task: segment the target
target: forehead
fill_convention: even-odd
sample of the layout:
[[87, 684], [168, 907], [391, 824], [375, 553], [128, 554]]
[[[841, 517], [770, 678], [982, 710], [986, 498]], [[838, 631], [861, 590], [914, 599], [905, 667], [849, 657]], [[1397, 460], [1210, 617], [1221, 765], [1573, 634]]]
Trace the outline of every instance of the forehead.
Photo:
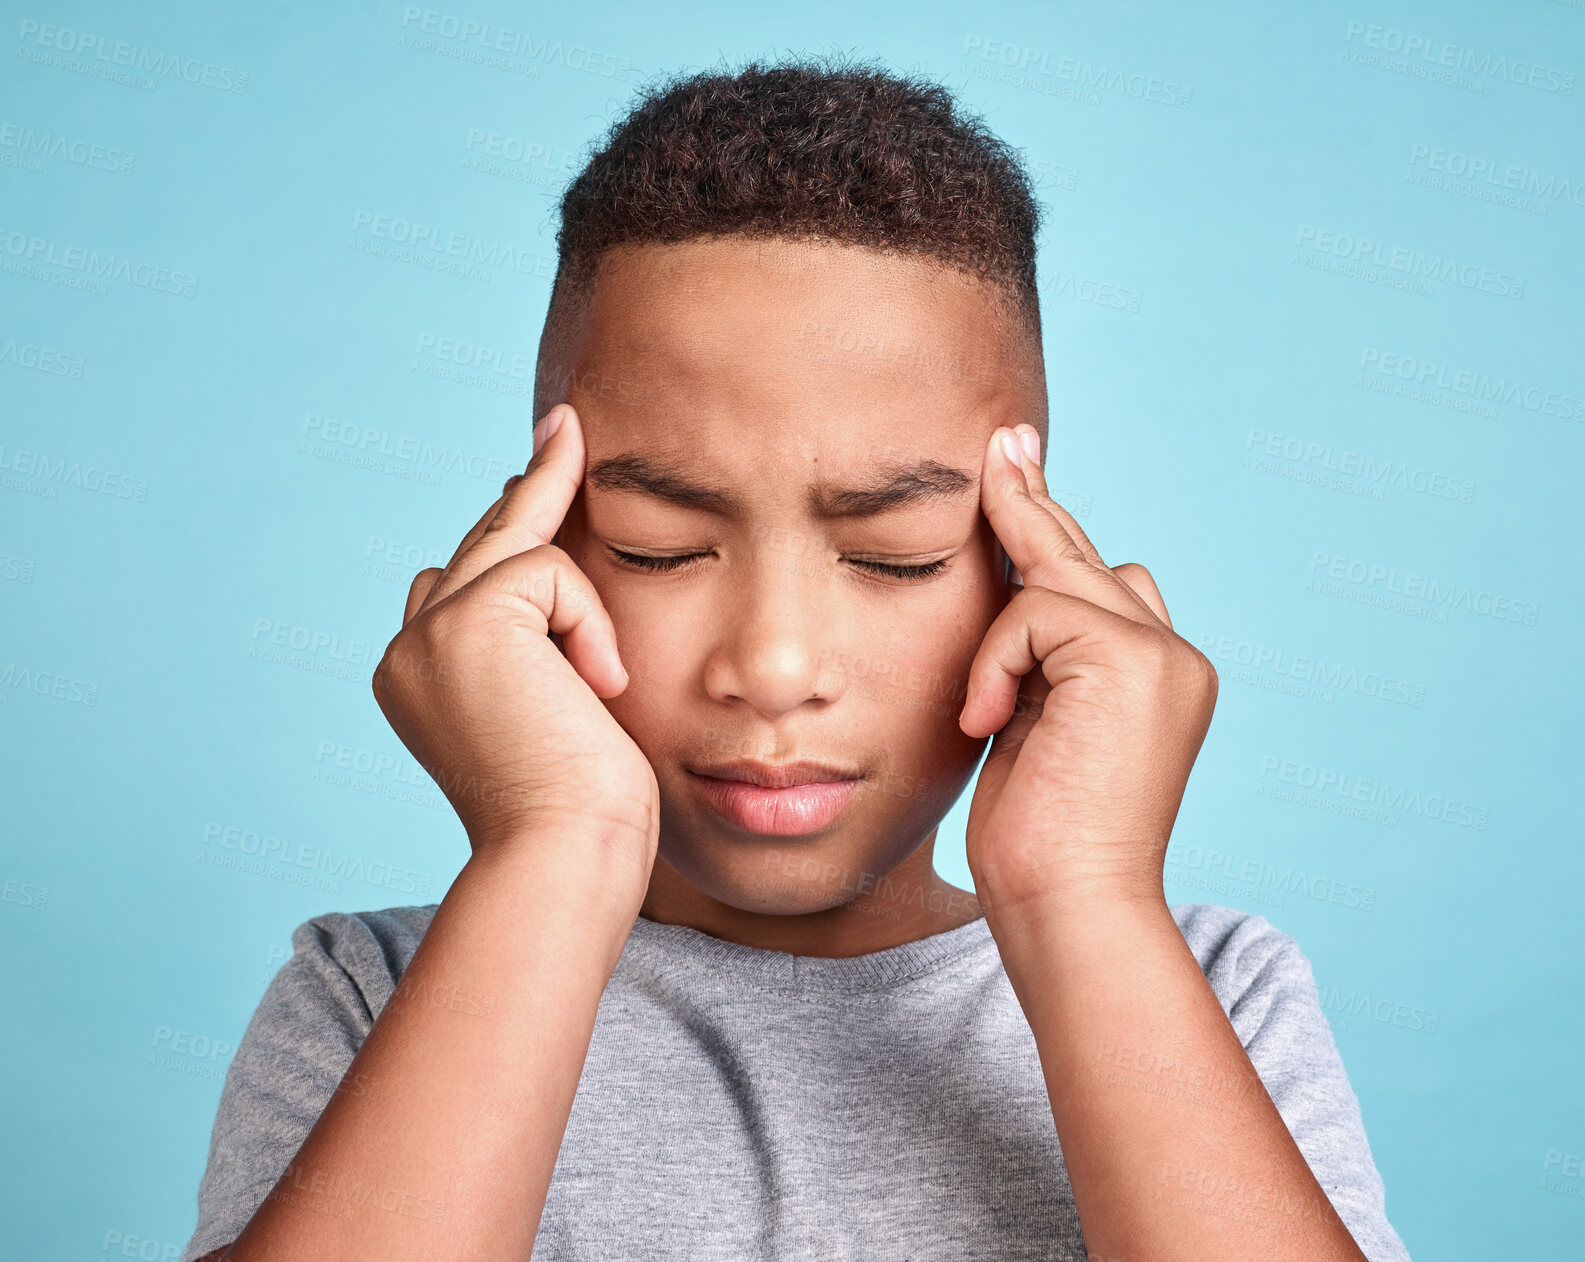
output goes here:
[[824, 466], [820, 473], [925, 455], [978, 471], [978, 456], [992, 428], [1030, 418], [1027, 371], [989, 285], [931, 260], [830, 243], [730, 237], [659, 246], [619, 247], [604, 256], [576, 349], [568, 397], [586, 419], [591, 460], [637, 449], [725, 470], [739, 451], [745, 477], [795, 463]]

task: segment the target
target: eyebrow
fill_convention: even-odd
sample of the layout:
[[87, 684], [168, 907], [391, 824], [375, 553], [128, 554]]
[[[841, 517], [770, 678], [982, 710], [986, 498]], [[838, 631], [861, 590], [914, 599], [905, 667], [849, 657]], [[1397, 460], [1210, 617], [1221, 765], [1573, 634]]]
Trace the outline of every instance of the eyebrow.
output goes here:
[[[910, 504], [958, 500], [975, 486], [974, 480], [961, 470], [928, 459], [914, 463], [883, 466], [869, 481], [860, 486], [839, 487], [824, 483], [811, 486], [807, 499], [808, 512], [815, 519], [866, 518]], [[746, 501], [728, 491], [692, 482], [682, 475], [675, 464], [635, 454], [624, 454], [608, 458], [588, 467], [584, 481], [607, 490], [639, 492], [679, 506], [733, 518], [746, 517]]]

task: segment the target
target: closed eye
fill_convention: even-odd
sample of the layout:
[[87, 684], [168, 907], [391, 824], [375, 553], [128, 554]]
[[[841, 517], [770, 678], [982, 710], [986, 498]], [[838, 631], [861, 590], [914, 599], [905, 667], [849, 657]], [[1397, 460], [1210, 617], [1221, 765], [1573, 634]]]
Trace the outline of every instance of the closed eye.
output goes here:
[[[898, 565], [889, 563], [851, 559], [850, 563], [868, 572], [910, 581], [917, 581], [938, 575], [946, 569], [949, 563], [947, 558], [918, 565]], [[651, 572], [669, 572], [677, 570], [693, 561], [711, 555], [707, 553], [682, 554], [669, 556], [652, 556], [630, 553], [611, 547], [612, 554], [625, 564]]]
[[918, 580], [934, 576], [945, 570], [949, 563], [946, 558], [918, 565], [897, 565], [888, 563], [854, 560], [851, 563], [871, 572], [908, 580]]
[[661, 572], [674, 570], [699, 557], [710, 555], [706, 553], [669, 556], [651, 556], [629, 553], [611, 547], [612, 554], [624, 563], [640, 569], [656, 572]]

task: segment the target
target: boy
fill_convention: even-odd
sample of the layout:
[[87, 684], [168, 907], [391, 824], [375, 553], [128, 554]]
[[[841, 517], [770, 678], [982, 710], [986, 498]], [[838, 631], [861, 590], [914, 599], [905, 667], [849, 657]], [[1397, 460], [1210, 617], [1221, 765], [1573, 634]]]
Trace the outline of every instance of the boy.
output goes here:
[[[649, 92], [563, 196], [559, 268], [540, 350], [533, 459], [464, 539], [446, 569], [420, 572], [373, 684], [382, 712], [459, 811], [473, 854], [439, 906], [319, 916], [300, 927], [230, 1066], [186, 1258], [291, 1259], [1403, 1259], [1352, 1094], [1301, 951], [1260, 916], [1163, 899], [1163, 851], [1215, 703], [1215, 670], [1178, 635], [1145, 568], [1109, 565], [1047, 490], [1038, 459], [1047, 416], [1034, 264], [1037, 210], [1017, 160], [936, 87], [861, 69], [794, 64], [682, 80]], [[968, 816], [972, 895], [934, 874], [934, 833], [994, 736]]]

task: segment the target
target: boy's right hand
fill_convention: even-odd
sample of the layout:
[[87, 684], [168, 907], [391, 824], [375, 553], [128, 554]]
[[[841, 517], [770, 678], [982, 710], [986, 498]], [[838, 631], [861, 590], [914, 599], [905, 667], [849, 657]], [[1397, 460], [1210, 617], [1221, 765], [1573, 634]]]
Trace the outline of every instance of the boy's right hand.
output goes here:
[[[580, 421], [571, 405], [562, 402], [541, 421], [534, 457], [462, 541], [445, 570], [425, 569], [413, 579], [401, 628], [373, 674], [377, 702], [397, 735], [448, 797], [464, 826], [475, 855], [538, 837], [581, 837], [608, 847], [607, 857], [634, 861], [640, 892], [647, 884], [658, 840], [659, 802], [656, 776], [646, 757], [599, 700], [619, 695], [627, 685], [610, 617], [591, 582], [562, 549], [551, 544], [582, 481], [586, 456]], [[540, 435], [559, 412], [563, 422], [548, 438]], [[562, 638], [564, 651], [546, 632]]]

